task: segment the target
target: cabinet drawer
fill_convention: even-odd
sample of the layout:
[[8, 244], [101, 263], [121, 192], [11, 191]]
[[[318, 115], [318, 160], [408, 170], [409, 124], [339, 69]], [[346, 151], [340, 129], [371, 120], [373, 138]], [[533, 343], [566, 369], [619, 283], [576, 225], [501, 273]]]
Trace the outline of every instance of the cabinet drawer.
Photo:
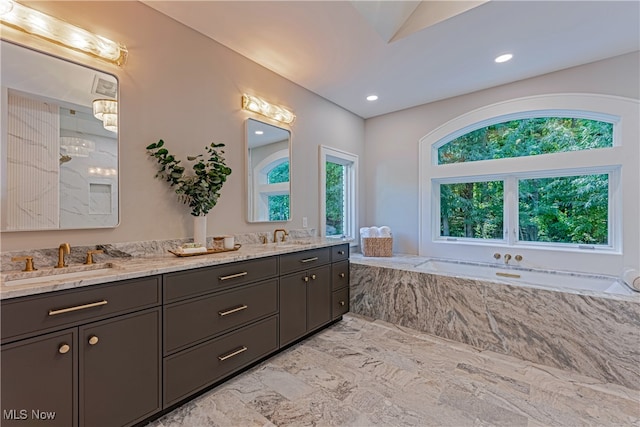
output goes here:
[[345, 261], [342, 261], [332, 264], [331, 269], [332, 285], [332, 289], [336, 290], [340, 289], [349, 285], [349, 260]]
[[280, 255], [280, 274], [283, 275], [289, 273], [308, 269], [320, 265], [328, 263], [330, 260], [330, 248], [318, 248], [320, 249], [315, 249]]
[[176, 303], [164, 309], [164, 349], [166, 354], [173, 352], [185, 346], [199, 341], [257, 319], [276, 313], [278, 309], [278, 279], [273, 279], [255, 285], [251, 285], [230, 291], [183, 302]]
[[349, 244], [342, 244], [344, 245], [340, 245], [331, 247], [331, 261], [334, 262], [348, 259], [349, 257]]
[[164, 279], [164, 298], [165, 302], [175, 301], [187, 297], [200, 295], [211, 292], [225, 289], [231, 287], [273, 277], [278, 274], [276, 257], [271, 257], [239, 262], [194, 270], [165, 274]]
[[334, 320], [349, 311], [349, 288], [347, 287], [340, 290], [333, 292], [332, 301], [332, 318]]
[[164, 361], [164, 408], [169, 406], [197, 391], [234, 372], [277, 349], [277, 335], [278, 321], [276, 315], [239, 330], [168, 357]]
[[147, 278], [122, 281], [110, 284], [96, 285], [75, 290], [68, 290], [2, 301], [1, 310], [1, 328], [3, 341], [12, 339], [24, 334], [29, 334], [93, 320], [107, 316], [155, 306], [160, 304], [160, 276], [152, 276]]

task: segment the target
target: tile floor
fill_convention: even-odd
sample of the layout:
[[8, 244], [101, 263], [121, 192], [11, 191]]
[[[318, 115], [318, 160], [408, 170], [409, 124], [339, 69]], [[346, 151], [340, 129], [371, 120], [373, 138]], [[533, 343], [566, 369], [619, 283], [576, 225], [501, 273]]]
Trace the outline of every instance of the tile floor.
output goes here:
[[380, 321], [373, 321], [349, 314], [340, 322], [218, 387], [150, 424], [149, 427], [262, 426], [585, 426], [640, 426], [640, 391], [603, 383], [591, 378], [535, 364], [442, 339]]

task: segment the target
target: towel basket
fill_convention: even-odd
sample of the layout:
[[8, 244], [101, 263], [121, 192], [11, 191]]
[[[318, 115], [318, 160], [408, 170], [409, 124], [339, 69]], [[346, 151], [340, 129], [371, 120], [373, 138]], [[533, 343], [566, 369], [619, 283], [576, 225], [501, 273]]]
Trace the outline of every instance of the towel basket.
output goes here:
[[391, 257], [392, 255], [393, 237], [361, 237], [361, 250], [364, 256], [369, 257]]

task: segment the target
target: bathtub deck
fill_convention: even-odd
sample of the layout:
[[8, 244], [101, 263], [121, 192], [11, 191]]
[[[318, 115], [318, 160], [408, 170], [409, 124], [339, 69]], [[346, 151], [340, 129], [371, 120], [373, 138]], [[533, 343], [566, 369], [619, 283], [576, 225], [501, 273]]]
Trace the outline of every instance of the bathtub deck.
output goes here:
[[379, 321], [371, 321], [355, 315], [346, 315], [343, 321], [241, 375], [151, 424], [149, 427], [222, 426], [299, 426], [303, 425], [368, 427], [373, 426], [445, 426], [458, 427], [491, 425], [500, 426], [640, 426], [640, 392], [561, 370], [545, 367], [488, 351], [479, 351], [471, 347]]

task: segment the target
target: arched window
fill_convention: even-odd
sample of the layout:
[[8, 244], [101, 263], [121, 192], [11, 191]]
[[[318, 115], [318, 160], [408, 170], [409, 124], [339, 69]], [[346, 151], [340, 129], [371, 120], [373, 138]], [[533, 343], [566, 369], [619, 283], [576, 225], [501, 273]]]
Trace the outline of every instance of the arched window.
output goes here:
[[[639, 227], [624, 206], [632, 206], [637, 215], [638, 207], [623, 200], [622, 195], [638, 197], [638, 136], [637, 101], [601, 96], [573, 95], [551, 95], [510, 101], [483, 108], [451, 121], [421, 139], [421, 255], [440, 256], [477, 261], [494, 261], [493, 254], [509, 251], [524, 256], [523, 264], [581, 271], [620, 273], [624, 264], [637, 264]], [[636, 242], [629, 242], [622, 236], [635, 236]], [[596, 253], [602, 256], [594, 263], [589, 262]]]
[[290, 195], [289, 191], [290, 171], [289, 154], [288, 150], [280, 150], [267, 157], [257, 165], [255, 167], [252, 174], [253, 178], [253, 186], [258, 190], [251, 192], [255, 195], [252, 201], [252, 207], [256, 218], [266, 218], [270, 221], [285, 221], [289, 220], [290, 210]]

